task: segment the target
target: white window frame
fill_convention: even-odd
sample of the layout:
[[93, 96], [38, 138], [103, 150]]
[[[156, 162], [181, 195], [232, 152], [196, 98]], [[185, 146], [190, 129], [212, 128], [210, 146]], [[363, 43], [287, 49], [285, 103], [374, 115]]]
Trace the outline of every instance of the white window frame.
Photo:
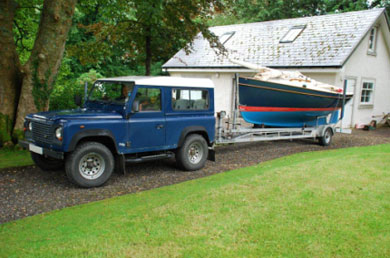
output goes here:
[[371, 55], [376, 55], [376, 46], [378, 31], [378, 27], [372, 27], [370, 30], [368, 37], [368, 48], [367, 53]]
[[[374, 103], [375, 89], [376, 84], [375, 80], [371, 79], [364, 79], [364, 78], [362, 79], [359, 102], [361, 106], [373, 106]], [[369, 97], [369, 101], [363, 101], [362, 98], [367, 96], [364, 94], [364, 90], [366, 94], [366, 92], [370, 92]], [[372, 89], [365, 89], [364, 87], [365, 83], [371, 83], [372, 85]]]
[[289, 31], [280, 39], [279, 43], [291, 43], [295, 41], [301, 34], [306, 27], [306, 25], [297, 25], [299, 26], [295, 26], [291, 27]]

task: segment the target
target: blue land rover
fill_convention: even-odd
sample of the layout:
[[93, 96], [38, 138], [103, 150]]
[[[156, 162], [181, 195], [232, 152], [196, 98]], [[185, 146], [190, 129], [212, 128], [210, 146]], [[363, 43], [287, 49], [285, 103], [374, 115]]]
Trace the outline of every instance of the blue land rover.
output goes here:
[[32, 158], [37, 166], [44, 170], [58, 170], [64, 167], [68, 178], [74, 183], [82, 187], [94, 187], [102, 185], [108, 180], [114, 169], [124, 172], [126, 163], [134, 163], [157, 159], [175, 157], [179, 167], [186, 170], [197, 170], [204, 166], [209, 154], [209, 147], [213, 146], [215, 131], [214, 102], [214, 87], [211, 80], [168, 77], [120, 77], [101, 79], [96, 81], [89, 92], [83, 107], [79, 109], [50, 112], [42, 112], [28, 115], [25, 120], [25, 141], [20, 142], [22, 146], [30, 150]]

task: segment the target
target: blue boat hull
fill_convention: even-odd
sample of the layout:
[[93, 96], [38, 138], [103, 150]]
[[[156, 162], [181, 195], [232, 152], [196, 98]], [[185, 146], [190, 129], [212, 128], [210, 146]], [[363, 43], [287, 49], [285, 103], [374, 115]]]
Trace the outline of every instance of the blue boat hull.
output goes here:
[[[339, 116], [339, 111], [343, 103], [343, 94], [331, 93], [302, 88], [286, 85], [256, 80], [248, 78], [239, 78], [239, 99], [241, 115], [246, 122], [254, 124], [275, 127], [299, 127], [320, 125], [330, 123], [337, 123]], [[347, 95], [346, 100], [347, 102], [353, 95]]]
[[[339, 115], [339, 111], [337, 110], [332, 112], [281, 112], [251, 112], [241, 111], [241, 114], [245, 121], [249, 123], [271, 127], [295, 127], [314, 126], [332, 123], [336, 123], [338, 119]], [[324, 117], [316, 119], [318, 118], [316, 117], [327, 116], [331, 113], [331, 117], [328, 119]]]

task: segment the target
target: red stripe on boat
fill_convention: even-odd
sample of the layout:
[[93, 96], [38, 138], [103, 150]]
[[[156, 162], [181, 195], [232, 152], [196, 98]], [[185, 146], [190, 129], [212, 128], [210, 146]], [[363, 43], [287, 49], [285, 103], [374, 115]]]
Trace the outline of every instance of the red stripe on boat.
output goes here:
[[299, 108], [279, 107], [264, 107], [244, 106], [239, 106], [240, 111], [257, 112], [290, 112], [309, 111], [334, 111], [340, 109], [338, 108]]

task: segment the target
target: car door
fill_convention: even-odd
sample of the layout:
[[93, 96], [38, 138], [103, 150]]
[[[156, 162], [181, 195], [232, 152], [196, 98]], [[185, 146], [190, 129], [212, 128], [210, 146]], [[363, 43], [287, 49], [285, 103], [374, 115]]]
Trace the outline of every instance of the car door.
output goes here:
[[165, 145], [165, 135], [166, 131], [165, 124], [165, 117], [162, 104], [163, 92], [161, 88], [151, 87], [144, 87], [138, 86], [137, 92], [132, 106], [138, 106], [138, 111], [132, 113], [129, 119], [129, 127], [128, 125], [130, 147], [132, 152], [153, 151], [162, 149]]

